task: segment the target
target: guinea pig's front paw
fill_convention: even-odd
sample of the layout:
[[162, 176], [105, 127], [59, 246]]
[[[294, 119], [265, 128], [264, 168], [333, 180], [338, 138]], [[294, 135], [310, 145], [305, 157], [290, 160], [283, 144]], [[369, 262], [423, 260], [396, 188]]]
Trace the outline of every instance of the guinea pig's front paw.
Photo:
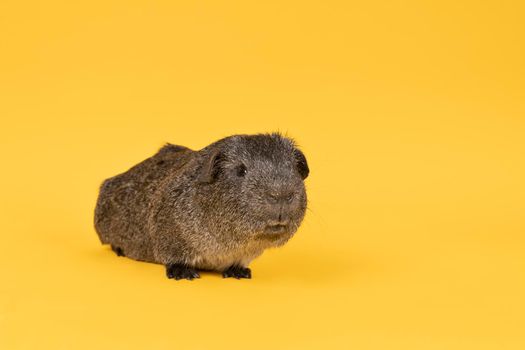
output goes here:
[[185, 279], [192, 280], [195, 278], [200, 278], [200, 276], [196, 269], [193, 268], [182, 264], [171, 264], [166, 266], [166, 273], [167, 277], [171, 279], [173, 278], [176, 280]]
[[222, 274], [224, 278], [234, 278], [238, 279], [245, 278], [250, 279], [251, 277], [251, 269], [236, 265], [232, 265], [224, 271], [223, 270], [223, 274]]

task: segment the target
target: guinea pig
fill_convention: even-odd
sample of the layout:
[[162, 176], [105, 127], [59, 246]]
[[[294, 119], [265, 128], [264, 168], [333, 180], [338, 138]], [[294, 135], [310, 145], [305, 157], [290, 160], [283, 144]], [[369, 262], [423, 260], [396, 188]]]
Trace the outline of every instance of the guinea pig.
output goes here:
[[251, 278], [250, 262], [268, 248], [282, 246], [294, 235], [303, 220], [307, 205], [307, 198], [304, 181], [309, 174], [309, 168], [305, 157], [293, 140], [278, 133], [250, 135], [235, 135], [221, 139], [198, 151], [182, 146], [167, 144], [154, 155], [121, 174], [105, 180], [101, 186], [95, 210], [94, 225], [102, 244], [110, 244], [115, 254], [133, 259], [165, 265], [168, 278], [192, 280], [199, 277], [199, 270], [208, 270], [222, 272], [223, 277]]

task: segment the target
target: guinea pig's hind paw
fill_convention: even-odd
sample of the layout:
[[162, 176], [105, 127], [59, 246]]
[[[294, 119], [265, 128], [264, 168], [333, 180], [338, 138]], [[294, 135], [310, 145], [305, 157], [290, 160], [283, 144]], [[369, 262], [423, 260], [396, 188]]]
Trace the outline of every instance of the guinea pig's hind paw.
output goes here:
[[196, 269], [185, 265], [179, 264], [172, 264], [166, 266], [166, 274], [168, 278], [178, 280], [183, 279], [192, 280], [195, 278], [200, 278], [200, 276]]
[[111, 249], [112, 249], [114, 253], [115, 252], [117, 256], [125, 256], [124, 252], [123, 252], [122, 248], [114, 246], [115, 245], [111, 245]]
[[223, 272], [223, 278], [234, 278], [239, 279], [243, 278], [250, 279], [251, 277], [251, 271], [249, 268], [241, 267], [243, 266], [232, 265], [224, 271]]

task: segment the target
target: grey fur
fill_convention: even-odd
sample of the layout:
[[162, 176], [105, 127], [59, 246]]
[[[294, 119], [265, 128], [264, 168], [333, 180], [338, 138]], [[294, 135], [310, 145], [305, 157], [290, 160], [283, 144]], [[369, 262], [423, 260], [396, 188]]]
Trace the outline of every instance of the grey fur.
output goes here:
[[220, 140], [199, 151], [193, 151], [188, 148], [169, 144], [160, 149], [158, 153], [133, 167], [124, 173], [108, 179], [102, 184], [95, 211], [95, 227], [102, 243], [111, 245], [128, 258], [171, 266], [178, 265], [199, 269], [223, 271], [233, 266], [245, 267], [267, 248], [283, 245], [294, 235], [305, 214], [307, 199], [303, 180], [308, 176], [309, 169], [305, 157], [292, 140], [278, 133], [253, 135], [235, 135]]

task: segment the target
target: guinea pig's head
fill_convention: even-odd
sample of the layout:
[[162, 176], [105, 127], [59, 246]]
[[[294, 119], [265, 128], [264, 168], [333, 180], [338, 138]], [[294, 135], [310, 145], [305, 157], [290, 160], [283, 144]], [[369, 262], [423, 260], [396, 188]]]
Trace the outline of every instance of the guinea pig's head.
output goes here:
[[277, 133], [271, 134], [247, 135], [232, 136], [219, 141], [208, 148], [200, 175], [201, 183], [213, 189], [210, 195], [216, 203], [219, 212], [223, 213], [224, 219], [246, 234], [252, 235], [257, 239], [266, 240], [277, 245], [284, 243], [296, 232], [305, 214], [307, 199], [304, 182], [309, 173], [308, 165], [305, 157], [292, 140]]

